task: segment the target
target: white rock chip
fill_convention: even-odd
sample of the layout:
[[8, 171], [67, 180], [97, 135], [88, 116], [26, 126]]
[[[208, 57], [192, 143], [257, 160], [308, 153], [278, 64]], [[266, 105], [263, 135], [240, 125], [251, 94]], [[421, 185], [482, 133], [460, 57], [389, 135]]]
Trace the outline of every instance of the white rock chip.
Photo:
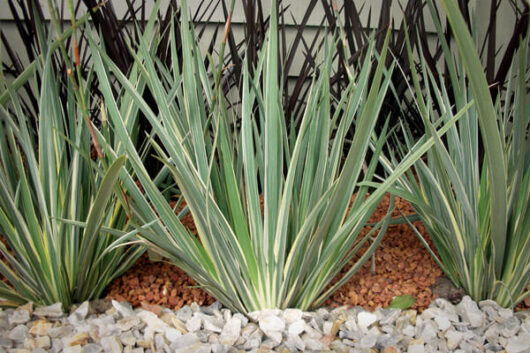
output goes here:
[[442, 310], [442, 311], [447, 317], [450, 321], [455, 322], [459, 322], [459, 319], [457, 311], [455, 306], [450, 302], [445, 299], [441, 298], [440, 298], [435, 299], [433, 306], [434, 305]]
[[137, 313], [137, 316], [154, 332], [160, 332], [162, 333], [166, 331], [169, 326], [163, 321], [159, 318], [153, 313], [149, 311], [143, 310], [142, 310]]
[[156, 334], [154, 338], [154, 344], [157, 352], [158, 351], [162, 352], [165, 351], [170, 351], [170, 349], [167, 343], [163, 334]]
[[199, 348], [197, 349], [196, 353], [211, 353], [212, 351], [212, 346], [209, 344], [201, 344]]
[[439, 308], [432, 306], [423, 311], [423, 312], [421, 316], [425, 319], [429, 320], [438, 317], [442, 312]]
[[172, 326], [183, 334], [188, 333], [184, 323], [179, 319], [178, 318], [174, 313], [170, 312], [171, 313], [165, 313], [160, 316], [160, 319], [170, 326]]
[[263, 315], [259, 321], [259, 326], [262, 331], [270, 338], [276, 342], [281, 342], [282, 338], [282, 333], [285, 328], [285, 323], [284, 319], [274, 315]]
[[325, 349], [325, 347], [323, 343], [317, 339], [312, 338], [307, 335], [308, 334], [303, 334], [302, 337], [307, 349], [310, 350], [317, 351], [321, 351]]
[[359, 342], [358, 347], [362, 349], [366, 349], [374, 347], [377, 341], [378, 336], [373, 334], [367, 334], [363, 336]]
[[74, 327], [73, 327], [69, 325], [67, 326], [63, 326], [53, 327], [49, 329], [47, 334], [53, 339], [54, 338], [64, 337], [74, 333]]
[[81, 345], [77, 345], [73, 346], [65, 347], [64, 350], [61, 351], [64, 353], [82, 353], [83, 351], [83, 349]]
[[280, 342], [270, 338], [266, 338], [262, 343], [260, 347], [261, 350], [272, 350], [280, 345]]
[[195, 333], [189, 333], [179, 337], [174, 341], [170, 344], [170, 348], [176, 352], [183, 352], [181, 353], [200, 349], [201, 343], [198, 337]]
[[303, 313], [301, 310], [297, 309], [286, 309], [283, 313], [283, 317], [286, 323], [289, 324], [298, 321], [302, 319]]
[[241, 324], [242, 324], [240, 319], [236, 317], [232, 317], [231, 319], [227, 321], [221, 333], [219, 338], [221, 344], [229, 345], [233, 345], [237, 341], [240, 336], [241, 330]]
[[0, 336], [0, 347], [5, 348], [12, 348], [13, 346], [13, 341], [11, 339], [4, 337]]
[[246, 340], [257, 330], [259, 330], [258, 326], [257, 325], [253, 323], [249, 323], [244, 327], [242, 328], [241, 333], [241, 337]]
[[136, 339], [132, 332], [128, 331], [123, 333], [119, 336], [119, 338], [121, 342], [124, 346], [134, 346], [136, 343]]
[[174, 328], [168, 328], [165, 332], [165, 336], [166, 338], [170, 343], [174, 341], [179, 338], [182, 334], [180, 331]]
[[501, 334], [505, 337], [510, 338], [516, 335], [519, 331], [521, 327], [519, 320], [515, 317], [513, 316], [511, 317], [506, 319], [502, 325], [500, 330]]
[[234, 313], [232, 317], [240, 319], [242, 327], [246, 326], [249, 322], [249, 318], [244, 315], [240, 313]]
[[203, 325], [205, 330], [213, 332], [220, 333], [223, 329], [223, 327], [224, 323], [222, 319], [220, 319], [210, 316], [205, 316], [203, 320]]
[[139, 318], [135, 315], [136, 316], [131, 316], [125, 317], [117, 322], [115, 325], [116, 328], [122, 331], [128, 331], [139, 326], [140, 326], [141, 322], [140, 318]]
[[469, 296], [465, 296], [460, 303], [456, 307], [458, 313], [464, 322], [469, 323], [471, 327], [480, 327], [484, 324], [485, 320], [485, 314], [480, 311], [476, 302], [473, 301]]
[[87, 343], [89, 339], [89, 335], [85, 332], [80, 332], [82, 333], [78, 333], [64, 337], [62, 337], [63, 346], [66, 347], [70, 347], [78, 345], [83, 345]]
[[264, 310], [252, 312], [247, 314], [250, 319], [256, 322], [257, 322], [266, 316], [280, 316], [282, 315], [282, 311], [278, 309], [262, 309]]
[[218, 343], [216, 344], [211, 345], [211, 352], [214, 353], [226, 353], [228, 352], [230, 347], [229, 345], [221, 344]]
[[9, 316], [8, 321], [10, 325], [26, 324], [29, 320], [30, 322], [31, 315], [30, 311], [25, 309], [18, 309], [20, 310], [16, 310]]
[[453, 350], [457, 348], [462, 340], [463, 336], [462, 332], [455, 331], [453, 328], [445, 333], [445, 337], [447, 340], [447, 345], [450, 350]]
[[320, 339], [322, 336], [322, 334], [319, 330], [315, 329], [311, 326], [306, 324], [305, 328], [305, 332], [308, 337], [315, 339]]
[[36, 349], [32, 349], [30, 353], [47, 353], [47, 351], [45, 349], [41, 348], [34, 348]]
[[384, 310], [383, 316], [379, 321], [381, 325], [389, 325], [394, 323], [400, 315], [402, 310], [398, 309], [392, 308], [390, 309]]
[[363, 312], [365, 311], [361, 312], [357, 315], [357, 323], [360, 329], [364, 331], [366, 331], [369, 326], [376, 322], [377, 318], [375, 314], [368, 312]]
[[116, 301], [117, 300], [112, 300], [112, 306], [120, 313], [122, 317], [126, 318], [127, 317], [131, 317], [136, 315], [134, 311], [130, 306]]
[[291, 335], [299, 335], [304, 332], [306, 325], [305, 321], [300, 319], [290, 324], [288, 328], [288, 333]]
[[87, 317], [89, 310], [90, 306], [88, 301], [84, 301], [68, 318], [69, 323], [73, 325], [79, 324], [81, 322]]
[[83, 346], [83, 353], [99, 353], [103, 352], [103, 348], [100, 345], [92, 343], [90, 343]]
[[285, 343], [286, 347], [291, 351], [297, 351], [295, 350], [305, 351], [306, 345], [304, 341], [298, 335], [294, 334], [289, 334], [287, 339]]
[[62, 305], [62, 303], [55, 303], [55, 304], [48, 306], [44, 306], [38, 307], [34, 310], [34, 314], [38, 316], [45, 317], [50, 317], [54, 318], [63, 316], [64, 315]]
[[423, 353], [425, 352], [425, 348], [424, 343], [422, 340], [414, 340], [409, 344], [407, 352], [410, 353]]
[[526, 333], [520, 335], [512, 338], [508, 341], [508, 343], [506, 347], [506, 352], [509, 353], [526, 353], [530, 352], [530, 333], [526, 332]]
[[199, 316], [195, 315], [186, 322], [185, 326], [188, 332], [195, 332], [200, 330], [202, 326], [202, 318]]
[[102, 338], [100, 343], [102, 347], [106, 353], [121, 353], [123, 348], [123, 346], [121, 342], [118, 337], [114, 336], [110, 336], [112, 337], [106, 337]]
[[409, 324], [403, 329], [402, 333], [407, 336], [410, 337], [414, 337], [415, 335], [415, 328], [414, 326]]
[[438, 316], [434, 317], [434, 320], [437, 325], [439, 330], [442, 331], [444, 331], [450, 328], [451, 327], [451, 323], [448, 317], [442, 314], [441, 314]]
[[246, 341], [243, 345], [243, 349], [245, 350], [249, 350], [256, 349], [261, 346], [263, 336], [263, 332], [259, 329], [257, 329], [253, 331], [253, 332]]
[[185, 323], [186, 322], [192, 317], [193, 313], [192, 309], [188, 306], [185, 306], [178, 310], [176, 314], [177, 318]]
[[33, 339], [33, 345], [36, 349], [37, 348], [47, 349], [51, 347], [51, 341], [50, 337], [46, 336], [39, 336]]
[[29, 330], [26, 326], [22, 325], [18, 325], [11, 330], [7, 336], [8, 339], [21, 342], [25, 339], [28, 334]]
[[383, 347], [396, 346], [399, 340], [398, 336], [395, 334], [383, 334], [378, 337], [378, 341], [377, 342], [380, 347]]
[[420, 338], [425, 342], [431, 341], [437, 337], [437, 330], [435, 326], [431, 321], [427, 321], [423, 326], [419, 335]]
[[214, 315], [219, 314], [221, 309], [222, 309], [222, 305], [219, 301], [215, 301], [215, 302], [208, 306], [203, 307], [202, 309], [203, 313], [207, 314], [208, 315]]

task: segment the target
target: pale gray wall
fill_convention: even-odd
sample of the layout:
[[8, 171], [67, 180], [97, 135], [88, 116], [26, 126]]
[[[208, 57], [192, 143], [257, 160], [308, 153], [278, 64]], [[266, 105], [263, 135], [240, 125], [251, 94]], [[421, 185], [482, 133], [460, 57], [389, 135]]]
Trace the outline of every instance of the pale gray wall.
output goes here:
[[[290, 45], [295, 36], [296, 30], [295, 23], [301, 22], [306, 9], [306, 0], [283, 0], [284, 5], [289, 7], [285, 19], [287, 23], [287, 41]], [[502, 38], [509, 38], [513, 29], [514, 17], [509, 0], [501, 0], [499, 23], [497, 27], [497, 32], [500, 54], [504, 49]], [[7, 4], [7, 0], [0, 0], [0, 27], [13, 45], [21, 52], [22, 44], [18, 35]], [[369, 6], [365, 5], [361, 15], [365, 25], [368, 25], [368, 14], [370, 5], [372, 10], [371, 27], [376, 26], [379, 19], [379, 9], [381, 2], [390, 0], [354, 0], [359, 9], [365, 1]], [[236, 0], [236, 5], [233, 17], [233, 29], [237, 40], [243, 38], [244, 34], [242, 23], [244, 19], [242, 11], [241, 0]], [[219, 6], [207, 28], [205, 39], [201, 43], [204, 50], [216, 26], [224, 26], [224, 18], [222, 10]], [[308, 23], [306, 34], [311, 37], [317, 30], [324, 15], [320, 2], [319, 2]], [[489, 0], [487, 6], [477, 6], [476, 13], [478, 32], [483, 37], [488, 20], [489, 6]], [[401, 21], [401, 7], [406, 4], [407, 0], [393, 0], [392, 12], [393, 22], [397, 26]], [[110, 0], [115, 8], [119, 19], [126, 12], [126, 0]], [[301, 54], [294, 60], [293, 72], [297, 72], [304, 60]], [[193, 14], [198, 6], [198, 1], [188, 0], [190, 10]], [[263, 0], [264, 11], [268, 13], [270, 6], [270, 1]], [[429, 20], [426, 24], [428, 30], [434, 32], [434, 26]], [[47, 16], [47, 0], [39, 0], [42, 4]], [[485, 4], [484, 0], [471, 0], [475, 4]], [[163, 0], [161, 7], [167, 7], [168, 0]], [[154, 1], [148, 1], [148, 7], [152, 8]], [[337, 4], [341, 6], [345, 0], [337, 0]], [[430, 20], [430, 15], [425, 17]], [[6, 54], [2, 52], [2, 58]]]

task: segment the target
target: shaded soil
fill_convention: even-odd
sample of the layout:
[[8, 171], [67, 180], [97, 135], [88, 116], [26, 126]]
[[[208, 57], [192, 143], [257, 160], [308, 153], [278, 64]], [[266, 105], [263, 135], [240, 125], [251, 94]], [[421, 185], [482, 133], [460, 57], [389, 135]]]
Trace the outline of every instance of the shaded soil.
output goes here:
[[[390, 225], [374, 256], [375, 272], [371, 272], [372, 261], [368, 261], [350, 280], [327, 300], [325, 304], [333, 307], [343, 305], [353, 306], [358, 305], [368, 309], [374, 309], [379, 306], [385, 307], [390, 303], [394, 296], [408, 294], [417, 298], [413, 308], [420, 311], [426, 308], [437, 295], [431, 288], [443, 274], [423, 245], [414, 234], [407, 224]], [[146, 254], [129, 271], [111, 283], [107, 291], [106, 299], [126, 300], [136, 306], [143, 302], [165, 306], [175, 309], [195, 301], [201, 305], [210, 303], [215, 300], [201, 290], [182, 270], [168, 263], [150, 261]], [[386, 195], [369, 222], [375, 222], [385, 215], [390, 198]], [[397, 199], [396, 206], [405, 214], [413, 213], [412, 208], [408, 202]], [[190, 214], [182, 220], [194, 233], [196, 231]], [[426, 236], [425, 230], [419, 221], [414, 224]], [[336, 281], [350, 266], [346, 266], [337, 276]], [[367, 226], [363, 233], [364, 235], [370, 230]], [[395, 209], [394, 216], [399, 216], [399, 212]]]

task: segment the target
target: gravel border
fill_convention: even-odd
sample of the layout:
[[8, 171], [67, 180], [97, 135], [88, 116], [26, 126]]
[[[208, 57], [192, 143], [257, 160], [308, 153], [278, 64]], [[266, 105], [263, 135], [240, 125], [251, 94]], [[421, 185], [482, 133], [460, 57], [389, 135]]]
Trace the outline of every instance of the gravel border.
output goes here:
[[0, 309], [0, 352], [26, 353], [57, 352], [115, 353], [192, 352], [208, 353], [249, 352], [382, 352], [386, 353], [405, 352], [415, 353], [434, 352], [491, 352], [530, 353], [530, 311], [515, 312], [500, 307], [493, 301], [474, 302], [467, 295], [457, 306], [444, 299], [436, 299], [427, 310], [420, 314], [413, 310], [381, 309], [370, 312], [359, 307], [351, 308], [344, 307], [333, 309], [322, 308], [312, 312], [303, 312], [297, 309], [270, 309], [243, 315], [224, 308], [217, 302], [209, 306], [201, 307], [195, 303], [176, 311], [156, 306], [133, 309], [127, 302], [105, 301], [86, 302], [64, 314], [60, 303], [34, 309], [31, 303], [15, 309]]

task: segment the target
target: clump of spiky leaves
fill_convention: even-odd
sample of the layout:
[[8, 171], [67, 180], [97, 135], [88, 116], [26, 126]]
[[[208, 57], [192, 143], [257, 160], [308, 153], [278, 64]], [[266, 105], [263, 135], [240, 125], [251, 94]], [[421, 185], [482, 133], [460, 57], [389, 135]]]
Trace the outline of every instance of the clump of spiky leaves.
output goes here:
[[[320, 74], [314, 81], [298, 132], [289, 134], [283, 117], [278, 78], [278, 49], [276, 7], [273, 0], [270, 31], [251, 78], [245, 63], [242, 84], [243, 98], [239, 109], [229, 109], [218, 80], [213, 85], [204, 68], [203, 59], [195, 43], [186, 11], [181, 14], [181, 41], [186, 54], [180, 68], [175, 59], [169, 70], [150, 56], [146, 43], [140, 43], [135, 59], [142, 69], [141, 76], [157, 103], [159, 110], [156, 114], [137, 92], [137, 77], [127, 78], [107, 56], [92, 43], [94, 63], [115, 136], [120, 141], [145, 192], [140, 194], [134, 187], [130, 175], [123, 174], [124, 185], [130, 186], [131, 207], [141, 226], [138, 236], [142, 242], [183, 269], [207, 291], [228, 307], [241, 312], [250, 312], [258, 309], [295, 307], [306, 309], [317, 306], [353, 275], [372, 253], [379, 242], [390, 219], [390, 213], [372, 229], [373, 240], [368, 249], [339, 282], [327, 287], [341, 268], [353, 258], [369, 237], [358, 236], [381, 198], [397, 178], [432, 145], [433, 139], [413, 150], [396, 172], [368, 195], [368, 187], [361, 183], [372, 180], [385, 136], [375, 138], [373, 133], [382, 102], [389, 85], [392, 68], [384, 68], [388, 39], [383, 46], [374, 76], [369, 77], [375, 56], [373, 41], [359, 71], [354, 71], [340, 101], [333, 101], [330, 95], [329, 80], [335, 44], [329, 37], [325, 47], [327, 60], [320, 66]], [[199, 239], [188, 232], [149, 175], [130, 139], [123, 122], [128, 120], [128, 112], [112, 97], [111, 74], [115, 77], [152, 125], [154, 148], [171, 173], [185, 199], [197, 227]], [[357, 127], [348, 152], [343, 154], [347, 131], [353, 124]], [[369, 144], [375, 146], [374, 157], [363, 167]], [[126, 236], [116, 243], [127, 242], [133, 238]], [[348, 212], [350, 201], [355, 192], [356, 198]], [[263, 194], [263, 211], [260, 206], [259, 194]]]
[[[128, 72], [134, 70], [134, 58], [130, 55], [129, 48], [136, 45], [134, 26], [138, 26], [147, 33], [153, 20], [158, 20], [162, 29], [166, 28], [172, 15], [180, 10], [176, 0], [165, 2], [165, 7], [161, 9], [160, 0], [155, 3], [143, 1], [129, 1], [119, 2], [92, 0], [51, 0], [42, 2], [31, 0], [7, 0], [6, 4], [19, 36], [4, 31], [0, 27], [0, 41], [3, 53], [2, 64], [8, 78], [18, 78], [13, 82], [14, 88], [22, 87], [24, 95], [19, 95], [22, 107], [30, 124], [35, 128], [38, 117], [38, 86], [31, 83], [40, 81], [39, 72], [36, 68], [36, 61], [47, 44], [46, 39], [51, 35], [60, 39], [51, 45], [61, 50], [52, 50], [52, 64], [58, 83], [59, 102], [65, 110], [71, 92], [66, 89], [71, 78], [67, 73], [76, 64], [76, 76], [86, 81], [86, 93], [96, 98], [100, 96], [96, 80], [88, 80], [88, 75], [92, 73], [90, 53], [86, 40], [85, 29], [89, 31], [95, 30], [101, 33], [99, 44], [105, 48], [106, 52], [121, 70]], [[219, 1], [207, 0], [200, 0], [194, 16], [197, 20], [201, 36], [219, 5]], [[158, 33], [154, 54], [169, 66], [169, 32], [167, 29]], [[136, 126], [131, 129], [138, 131], [138, 137], [133, 137], [137, 146], [141, 146], [148, 132], [141, 116], [135, 122]], [[99, 100], [93, 99], [86, 102], [92, 104], [86, 107], [93, 124], [98, 124]], [[174, 58], [182, 61], [182, 50], [177, 42], [177, 54]], [[0, 104], [5, 103], [9, 97], [5, 91], [0, 97]], [[125, 9], [124, 17], [119, 17], [115, 7]], [[150, 169], [160, 169], [155, 161], [150, 161]], [[146, 95], [145, 100], [154, 107], [151, 97]], [[85, 28], [84, 23], [90, 20], [91, 26]], [[178, 33], [179, 27], [174, 25], [173, 30]], [[215, 34], [211, 39], [212, 44], [216, 39]]]
[[42, 305], [61, 302], [64, 308], [69, 308], [71, 304], [98, 298], [107, 284], [126, 270], [141, 254], [143, 250], [136, 246], [109, 251], [108, 247], [128, 224], [128, 219], [113, 193], [121, 169], [125, 162], [125, 157], [115, 159], [111, 165], [104, 166], [103, 162], [91, 160], [91, 138], [87, 121], [86, 105], [82, 106], [77, 98], [82, 95], [89, 100], [87, 92], [73, 79], [67, 84], [68, 100], [66, 105], [62, 104], [52, 60], [54, 44], [43, 42], [41, 55], [32, 63], [40, 78], [37, 102], [38, 119], [35, 128], [30, 124], [23, 108], [19, 94], [0, 70], [1, 84], [0, 94], [7, 97], [0, 106], [0, 233], [5, 241], [0, 243], [0, 272], [6, 280], [0, 283], [0, 305], [17, 305], [30, 301]]
[[[530, 120], [530, 108], [527, 97], [529, 89], [529, 69], [527, 61], [528, 35], [522, 40], [519, 51], [512, 63], [507, 82], [494, 103], [473, 41], [454, 1], [442, 0], [458, 46], [460, 57], [453, 58], [434, 11], [432, 11], [445, 52], [446, 66], [450, 76], [451, 90], [454, 94], [454, 106], [447, 87], [436, 84], [441, 75], [429, 70], [424, 60], [420, 74], [431, 86], [420, 87], [418, 74], [413, 73], [415, 97], [429, 136], [434, 136], [433, 132], [436, 125], [451, 118], [455, 111], [474, 101], [473, 105], [456, 125], [448, 131], [446, 142], [436, 138], [435, 147], [427, 153], [426, 161], [419, 160], [415, 165], [417, 180], [411, 172], [399, 181], [396, 192], [412, 202], [431, 236], [439, 256], [431, 252], [446, 274], [456, 285], [464, 288], [474, 300], [493, 299], [505, 307], [513, 307], [527, 295], [526, 289], [530, 280], [530, 209], [530, 168], [528, 131]], [[480, 157], [479, 140], [484, 145], [484, 159]], [[410, 131], [406, 137], [408, 147], [412, 146]]]

